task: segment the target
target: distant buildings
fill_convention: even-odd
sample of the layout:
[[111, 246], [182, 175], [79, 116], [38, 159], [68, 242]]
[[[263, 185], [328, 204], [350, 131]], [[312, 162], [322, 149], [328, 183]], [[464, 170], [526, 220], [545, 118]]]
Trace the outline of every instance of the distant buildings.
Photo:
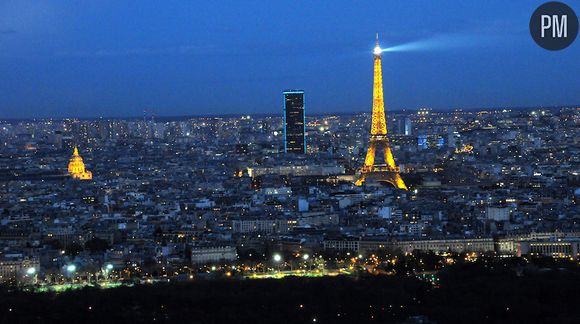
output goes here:
[[15, 256], [2, 256], [0, 259], [0, 283], [9, 282], [7, 281], [15, 280], [19, 282], [26, 281], [26, 279], [32, 279], [36, 274], [39, 270], [39, 260], [34, 258], [31, 259], [23, 257], [20, 254]]
[[400, 251], [406, 253], [411, 253], [416, 250], [427, 251], [431, 251], [440, 253], [447, 252], [487, 252], [495, 250], [494, 240], [491, 238], [473, 238], [451, 239], [427, 240], [400, 241], [388, 240], [366, 240], [358, 239], [324, 240], [323, 245], [325, 250], [333, 250], [350, 251], [360, 253], [374, 252], [380, 250], [387, 250]]
[[555, 257], [565, 257], [567, 258], [572, 257], [577, 258], [580, 254], [580, 241], [577, 237], [572, 239], [569, 239], [553, 241], [548, 240], [532, 241], [521, 242], [519, 251], [518, 252], [519, 255], [539, 255]]
[[336, 174], [344, 174], [346, 169], [342, 166], [331, 166], [309, 165], [294, 165], [288, 166], [284, 166], [260, 167], [248, 168], [248, 175], [252, 177], [260, 176], [268, 174], [286, 175], [301, 176], [324, 176]]
[[408, 117], [403, 117], [396, 120], [396, 126], [397, 134], [409, 136], [412, 135], [412, 122], [410, 118]]
[[488, 206], [486, 209], [486, 215], [489, 220], [498, 221], [509, 221], [510, 217], [510, 211], [508, 207], [498, 207]]
[[194, 246], [191, 250], [191, 260], [192, 264], [203, 264], [215, 262], [229, 262], [236, 261], [237, 257], [237, 252], [235, 247], [231, 246]]
[[[283, 116], [174, 118], [159, 121], [132, 119], [0, 121], [0, 280], [12, 284], [39, 284], [88, 283], [111, 264], [111, 280], [130, 278], [172, 278], [178, 274], [207, 273], [213, 266], [235, 272], [232, 267], [249, 267], [245, 273], [265, 271], [256, 265], [272, 262], [272, 253], [308, 251], [311, 260], [338, 250], [369, 255], [378, 250], [392, 252], [432, 251], [442, 254], [450, 252], [494, 252], [501, 255], [543, 255], [580, 259], [580, 178], [577, 165], [580, 161], [579, 108], [557, 108], [539, 111], [470, 111], [402, 113], [393, 117], [389, 143], [397, 153], [401, 174], [408, 180], [409, 192], [370, 182], [361, 187], [354, 186], [357, 168], [364, 163], [371, 113], [313, 116], [298, 131], [308, 130], [308, 154], [283, 154], [282, 133], [289, 120]], [[100, 172], [92, 181], [63, 181], [63, 167], [70, 163], [69, 176], [91, 178], [78, 151], [69, 156], [75, 145], [92, 148], [91, 167]], [[286, 107], [289, 114], [297, 99], [303, 108], [302, 94], [293, 94]], [[302, 260], [285, 257], [283, 264]], [[66, 270], [73, 263], [77, 269], [74, 274]], [[305, 119], [300, 109], [299, 124]], [[411, 128], [411, 135], [405, 135], [405, 128]]]
[[287, 90], [283, 92], [284, 98], [284, 148], [285, 152], [296, 153], [302, 154], [306, 153], [305, 121], [304, 98], [304, 90]]
[[280, 219], [248, 219], [244, 220], [232, 220], [232, 232], [235, 233], [288, 233], [291, 227], [295, 226], [298, 222], [294, 220]]

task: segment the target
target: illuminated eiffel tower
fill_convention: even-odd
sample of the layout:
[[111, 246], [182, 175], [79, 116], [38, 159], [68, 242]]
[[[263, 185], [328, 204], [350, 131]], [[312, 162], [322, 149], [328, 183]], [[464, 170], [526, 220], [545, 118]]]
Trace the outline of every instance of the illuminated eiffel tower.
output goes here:
[[[366, 179], [371, 179], [377, 181], [387, 182], [399, 189], [408, 190], [404, 182], [399, 173], [400, 169], [395, 164], [388, 137], [387, 132], [383, 92], [382, 75], [381, 56], [382, 50], [379, 45], [377, 32], [376, 44], [374, 51], [374, 81], [373, 94], [372, 123], [369, 147], [365, 159], [364, 166], [361, 168], [359, 177], [355, 184], [360, 187]], [[378, 148], [384, 152], [384, 164], [375, 164], [375, 155]]]

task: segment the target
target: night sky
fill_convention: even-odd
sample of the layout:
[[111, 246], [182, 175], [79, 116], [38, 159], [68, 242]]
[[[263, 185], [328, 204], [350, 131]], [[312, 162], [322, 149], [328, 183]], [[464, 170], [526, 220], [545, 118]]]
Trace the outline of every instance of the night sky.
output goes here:
[[[385, 100], [388, 110], [428, 108], [438, 109], [504, 107], [580, 104], [580, 39], [563, 51], [549, 52], [537, 46], [529, 35], [528, 25], [531, 14], [544, 1], [385, 1], [216, 1], [62, 1], [0, 0], [0, 118], [52, 117], [109, 117], [142, 116], [145, 109], [157, 116], [224, 114], [282, 113], [282, 90], [289, 88], [306, 90], [307, 114], [337, 112], [370, 111], [372, 95], [372, 51], [376, 31], [380, 34], [382, 48], [422, 40], [429, 45], [417, 51], [383, 53]], [[564, 1], [580, 14], [578, 1]]]

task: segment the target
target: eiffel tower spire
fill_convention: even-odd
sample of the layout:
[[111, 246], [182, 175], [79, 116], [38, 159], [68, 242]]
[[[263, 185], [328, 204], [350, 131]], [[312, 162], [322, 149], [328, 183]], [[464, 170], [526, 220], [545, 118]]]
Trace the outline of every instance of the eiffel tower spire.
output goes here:
[[[374, 55], [374, 75], [373, 96], [372, 119], [369, 147], [365, 159], [364, 166], [361, 168], [359, 177], [355, 184], [358, 186], [362, 185], [365, 180], [369, 178], [390, 183], [397, 188], [407, 190], [407, 187], [404, 182], [399, 173], [400, 169], [396, 166], [390, 146], [389, 140], [387, 136], [387, 132], [382, 79], [382, 65], [381, 58], [382, 50], [379, 45], [377, 32], [377, 38], [376, 45], [373, 51]], [[375, 164], [375, 155], [378, 148], [384, 152], [384, 164]]]

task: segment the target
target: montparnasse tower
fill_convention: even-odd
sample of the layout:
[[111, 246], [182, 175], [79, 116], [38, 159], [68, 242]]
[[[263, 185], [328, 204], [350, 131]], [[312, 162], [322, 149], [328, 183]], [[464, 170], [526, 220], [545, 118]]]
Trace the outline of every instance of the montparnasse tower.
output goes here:
[[[361, 168], [359, 177], [355, 184], [360, 187], [366, 179], [372, 179], [378, 181], [388, 182], [397, 188], [407, 190], [407, 187], [400, 175], [400, 170], [395, 163], [387, 134], [387, 127], [384, 104], [382, 77], [382, 65], [381, 58], [382, 50], [379, 45], [378, 34], [377, 32], [376, 41], [376, 45], [374, 49], [374, 76], [373, 93], [372, 122], [369, 143], [369, 147], [365, 159], [364, 166]], [[383, 164], [377, 164], [375, 160], [375, 156], [377, 149], [383, 152], [384, 160]]]
[[85, 166], [82, 158], [79, 154], [78, 149], [75, 145], [73, 155], [70, 159], [68, 166], [68, 171], [69, 175], [76, 179], [83, 180], [92, 180], [92, 171], [85, 170]]

